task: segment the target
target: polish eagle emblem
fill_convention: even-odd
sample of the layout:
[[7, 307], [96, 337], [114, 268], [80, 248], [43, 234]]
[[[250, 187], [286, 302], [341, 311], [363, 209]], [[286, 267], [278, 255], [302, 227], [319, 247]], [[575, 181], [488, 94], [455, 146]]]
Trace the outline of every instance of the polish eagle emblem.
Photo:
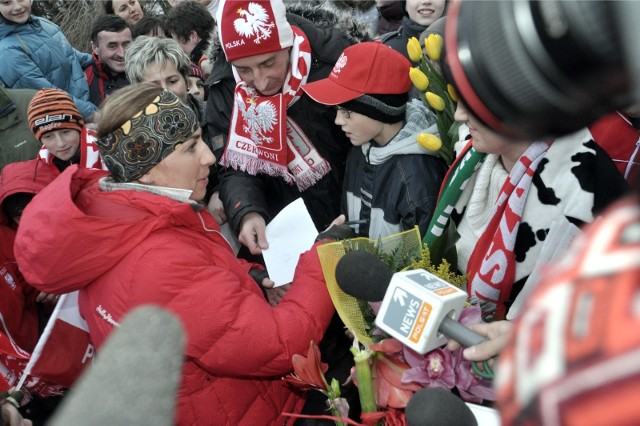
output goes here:
[[269, 16], [265, 8], [257, 3], [251, 2], [247, 5], [247, 9], [238, 8], [236, 12], [241, 17], [234, 20], [234, 27], [236, 31], [240, 36], [245, 37], [255, 36], [254, 42], [259, 45], [261, 41], [269, 38], [275, 26], [275, 22], [269, 22]]
[[274, 141], [273, 137], [268, 136], [273, 130], [277, 122], [277, 111], [275, 106], [272, 102], [268, 101], [258, 103], [254, 98], [250, 97], [244, 102], [240, 101], [238, 104], [240, 111], [244, 120], [243, 131], [249, 134], [252, 141], [257, 145], [270, 144]]

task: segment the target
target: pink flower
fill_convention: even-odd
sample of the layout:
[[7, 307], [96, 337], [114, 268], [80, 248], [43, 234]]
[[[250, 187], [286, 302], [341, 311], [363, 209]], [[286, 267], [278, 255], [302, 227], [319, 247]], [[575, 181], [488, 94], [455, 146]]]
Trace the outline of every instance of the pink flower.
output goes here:
[[455, 369], [456, 375], [456, 386], [462, 399], [468, 402], [477, 403], [482, 403], [483, 400], [495, 400], [495, 392], [492, 385], [492, 382], [478, 377], [472, 372], [470, 361], [464, 359], [462, 355], [462, 349], [459, 349], [452, 353], [452, 356], [456, 365]]
[[418, 383], [424, 387], [432, 387], [448, 389], [453, 388], [456, 382], [455, 367], [451, 354], [447, 349], [435, 349], [422, 356], [411, 349], [405, 348], [404, 353], [405, 358], [408, 364], [412, 367], [403, 374], [402, 379], [402, 383], [414, 382]]
[[475, 304], [470, 306], [463, 308], [458, 319], [460, 323], [466, 326], [482, 322], [481, 313], [481, 309], [479, 305]]

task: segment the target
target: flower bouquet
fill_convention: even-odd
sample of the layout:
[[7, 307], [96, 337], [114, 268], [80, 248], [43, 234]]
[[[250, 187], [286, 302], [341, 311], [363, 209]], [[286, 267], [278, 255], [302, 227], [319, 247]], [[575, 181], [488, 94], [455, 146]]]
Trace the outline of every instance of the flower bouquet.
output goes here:
[[437, 126], [440, 137], [432, 134], [420, 133], [417, 138], [418, 143], [429, 150], [437, 151], [449, 166], [455, 158], [453, 145], [458, 139], [457, 135], [459, 124], [455, 122], [454, 117], [458, 98], [453, 86], [447, 84], [442, 74], [438, 63], [440, 59], [443, 42], [442, 36], [436, 34], [430, 34], [425, 40], [426, 55], [423, 51], [418, 40], [414, 37], [408, 40], [407, 51], [411, 60], [419, 65], [410, 69], [410, 78], [420, 93], [420, 98], [426, 106], [435, 113]]
[[[322, 245], [318, 250], [329, 292], [339, 315], [354, 338], [351, 350], [355, 359], [351, 377], [357, 387], [362, 409], [361, 423], [347, 418], [349, 407], [341, 397], [339, 383], [327, 383], [323, 375], [323, 366], [316, 346], [312, 343], [307, 357], [294, 356], [293, 363], [295, 372], [285, 379], [298, 388], [319, 390], [327, 395], [332, 415], [323, 417], [333, 419], [337, 424], [377, 424], [406, 425], [404, 409], [413, 394], [424, 387], [435, 387], [454, 390], [464, 400], [477, 403], [494, 398], [491, 382], [473, 374], [471, 363], [463, 359], [461, 349], [452, 352], [444, 348], [438, 348], [422, 355], [404, 346], [397, 340], [388, 336], [374, 325], [377, 306], [349, 296], [338, 287], [335, 277], [336, 265], [342, 256], [351, 250], [365, 250], [377, 256], [393, 272], [411, 269], [424, 269], [459, 287], [465, 284], [467, 278], [450, 271], [450, 265], [445, 261], [437, 266], [432, 265], [428, 250], [421, 242], [417, 226], [415, 229], [374, 241], [366, 238], [360, 238]], [[464, 308], [459, 320], [464, 324], [480, 322], [480, 309], [476, 306], [469, 306]]]

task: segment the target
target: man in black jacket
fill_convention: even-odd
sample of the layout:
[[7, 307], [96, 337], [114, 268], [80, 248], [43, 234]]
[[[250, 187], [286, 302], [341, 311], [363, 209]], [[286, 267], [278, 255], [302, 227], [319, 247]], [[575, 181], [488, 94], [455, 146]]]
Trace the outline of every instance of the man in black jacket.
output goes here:
[[[302, 84], [327, 77], [341, 52], [353, 42], [341, 31], [333, 27], [321, 29], [308, 20], [291, 14], [286, 15], [282, 1], [256, 3], [245, 1], [227, 1], [220, 4], [217, 17], [219, 42], [230, 66], [218, 60], [212, 72], [216, 84], [210, 87], [220, 92], [220, 96], [212, 94], [209, 98], [220, 104], [207, 110], [209, 128], [217, 127], [219, 136], [230, 134], [220, 161], [223, 168], [221, 173], [220, 196], [228, 220], [239, 235], [239, 240], [253, 254], [260, 254], [268, 245], [265, 236], [265, 224], [284, 207], [297, 198], [302, 197], [317, 228], [324, 229], [340, 212], [340, 197], [345, 159], [351, 143], [334, 123], [335, 110], [312, 101], [300, 88]], [[230, 72], [234, 68], [239, 80], [234, 92], [228, 93], [233, 85]], [[220, 103], [225, 98], [229, 104]]]
[[132, 41], [132, 32], [127, 23], [117, 15], [104, 15], [97, 19], [92, 26], [91, 40], [94, 63], [85, 69], [85, 74], [89, 87], [91, 102], [98, 107], [108, 94], [130, 83], [125, 74], [125, 64], [124, 59], [126, 50]]

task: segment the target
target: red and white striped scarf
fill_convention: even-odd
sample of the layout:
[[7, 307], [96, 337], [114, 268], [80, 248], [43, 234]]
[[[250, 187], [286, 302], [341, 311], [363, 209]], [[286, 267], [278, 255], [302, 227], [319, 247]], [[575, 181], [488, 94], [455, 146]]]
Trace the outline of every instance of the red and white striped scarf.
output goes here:
[[306, 36], [300, 29], [293, 27], [294, 41], [290, 54], [290, 69], [281, 93], [270, 96], [262, 96], [253, 88], [241, 81], [237, 84], [234, 95], [235, 99], [227, 145], [224, 153], [220, 161], [223, 165], [255, 175], [259, 173], [283, 177], [287, 183], [295, 182], [299, 190], [303, 191], [314, 184], [331, 170], [329, 163], [322, 157], [302, 130], [291, 118], [287, 117], [287, 108], [297, 101], [302, 93], [301, 86], [306, 83], [311, 68], [311, 48]]
[[[79, 148], [80, 154], [79, 167], [90, 169], [98, 169], [107, 170], [103, 164], [99, 152], [98, 147], [95, 142], [97, 138], [97, 134], [95, 130], [84, 127], [82, 128]], [[52, 169], [55, 173], [59, 173], [56, 167], [53, 163], [53, 154], [43, 145], [38, 154], [38, 159], [44, 160]]]
[[490, 321], [505, 318], [506, 309], [503, 303], [509, 295], [515, 278], [516, 265], [514, 248], [517, 234], [533, 176], [540, 162], [545, 156], [550, 144], [536, 141], [522, 155], [511, 171], [500, 192], [486, 228], [479, 240], [469, 260], [466, 273], [470, 276], [468, 291], [469, 295], [478, 299], [482, 305], [483, 319]]

